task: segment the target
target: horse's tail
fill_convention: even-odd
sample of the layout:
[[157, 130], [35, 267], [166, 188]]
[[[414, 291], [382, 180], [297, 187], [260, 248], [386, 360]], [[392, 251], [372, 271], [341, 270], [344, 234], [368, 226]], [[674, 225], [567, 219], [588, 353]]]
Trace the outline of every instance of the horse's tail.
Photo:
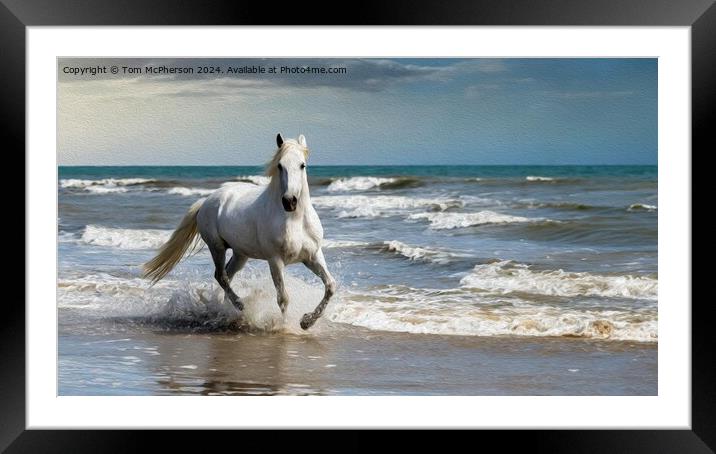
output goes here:
[[174, 231], [168, 241], [161, 246], [157, 255], [143, 266], [144, 272], [143, 277], [151, 279], [153, 284], [159, 281], [175, 267], [190, 247], [195, 250], [201, 239], [198, 235], [197, 214], [205, 199], [200, 199], [191, 206], [179, 225]]

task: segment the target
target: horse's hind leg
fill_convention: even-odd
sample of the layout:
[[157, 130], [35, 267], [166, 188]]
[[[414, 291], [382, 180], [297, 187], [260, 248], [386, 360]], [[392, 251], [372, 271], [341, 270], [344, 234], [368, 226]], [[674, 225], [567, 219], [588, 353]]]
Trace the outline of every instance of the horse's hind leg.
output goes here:
[[225, 267], [226, 255], [226, 248], [222, 245], [210, 244], [209, 247], [215, 267], [215, 272], [214, 277], [225, 292], [225, 296], [227, 296], [237, 310], [242, 311], [243, 309], [243, 304], [238, 297], [230, 287], [230, 280]]
[[313, 259], [304, 262], [304, 265], [317, 275], [323, 281], [325, 288], [324, 296], [313, 312], [304, 314], [300, 322], [301, 328], [305, 330], [311, 327], [322, 314], [328, 302], [335, 292], [336, 288], [336, 284], [334, 279], [328, 270], [325, 261], [322, 251], [319, 249]]
[[229, 283], [233, 279], [234, 275], [243, 268], [247, 261], [249, 257], [239, 255], [234, 251], [233, 255], [225, 267]]

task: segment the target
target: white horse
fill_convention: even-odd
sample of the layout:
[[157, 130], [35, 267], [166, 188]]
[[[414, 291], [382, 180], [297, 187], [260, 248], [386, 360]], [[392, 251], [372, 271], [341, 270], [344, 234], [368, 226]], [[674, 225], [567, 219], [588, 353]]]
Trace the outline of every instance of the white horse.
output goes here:
[[[242, 312], [243, 304], [230, 286], [231, 279], [245, 264], [249, 258], [267, 260], [276, 290], [279, 307], [284, 314], [289, 301], [283, 281], [284, 266], [301, 262], [321, 279], [325, 287], [324, 296], [313, 312], [304, 314], [299, 325], [305, 330], [312, 326], [321, 315], [336, 289], [336, 283], [327, 268], [322, 250], [323, 229], [319, 218], [311, 203], [306, 168], [308, 150], [305, 137], [284, 140], [279, 133], [276, 138], [278, 149], [267, 167], [266, 172], [271, 178], [268, 186], [247, 189], [242, 185], [226, 185], [192, 205], [177, 228], [155, 257], [144, 265], [144, 276], [156, 282], [164, 277], [181, 259], [190, 247], [194, 249], [199, 243], [198, 233], [209, 248], [215, 267], [215, 278], [237, 310]], [[225, 265], [227, 248], [233, 251], [231, 259]]]

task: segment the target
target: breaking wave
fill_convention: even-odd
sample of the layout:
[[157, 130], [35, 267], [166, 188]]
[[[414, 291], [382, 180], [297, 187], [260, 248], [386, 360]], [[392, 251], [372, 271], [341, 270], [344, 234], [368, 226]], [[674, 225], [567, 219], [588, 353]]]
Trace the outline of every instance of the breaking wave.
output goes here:
[[359, 177], [342, 178], [332, 181], [325, 190], [332, 192], [362, 191], [376, 188], [385, 189], [394, 189], [417, 186], [421, 184], [421, 180], [417, 178], [407, 177], [395, 177], [391, 178], [377, 177], [368, 177], [363, 176]]
[[156, 180], [152, 179], [138, 178], [126, 178], [122, 179], [108, 178], [96, 180], [78, 179], [61, 179], [59, 182], [61, 188], [70, 188], [85, 189], [91, 187], [102, 186], [106, 187], [127, 186], [132, 186], [155, 182]]
[[532, 270], [528, 265], [516, 263], [509, 261], [501, 261], [493, 263], [475, 266], [471, 273], [462, 278], [460, 282], [462, 287], [493, 293], [507, 294], [514, 292], [554, 296], [576, 297], [581, 296], [591, 296], [632, 298], [656, 300], [658, 296], [658, 280], [653, 277], [625, 275], [600, 275], [583, 272], [566, 272], [562, 270]]
[[399, 196], [383, 196], [348, 195], [344, 196], [321, 196], [312, 198], [313, 206], [340, 210], [337, 217], [346, 218], [357, 218], [362, 217], [371, 218], [401, 214], [410, 209], [425, 208], [435, 211], [442, 211], [452, 208], [462, 207], [465, 203], [459, 199], [441, 198], [418, 198]]
[[216, 188], [208, 187], [195, 187], [194, 184], [202, 184], [206, 186], [246, 185], [253, 187], [260, 185], [267, 184], [270, 179], [259, 175], [252, 175], [244, 177], [239, 177], [234, 181], [223, 182], [219, 180], [187, 181], [169, 180], [162, 180], [138, 178], [115, 179], [111, 178], [96, 180], [66, 179], [60, 180], [60, 187], [65, 189], [88, 192], [97, 194], [120, 193], [139, 191], [157, 192], [164, 191], [168, 194], [184, 196], [205, 196], [214, 192]]
[[122, 249], [154, 249], [159, 247], [168, 240], [172, 232], [171, 230], [146, 229], [132, 229], [112, 228], [93, 225], [87, 225], [81, 237], [81, 241], [91, 245], [111, 247]]
[[515, 208], [527, 208], [531, 209], [536, 208], [549, 208], [568, 211], [587, 211], [602, 208], [609, 208], [607, 207], [600, 207], [592, 205], [572, 202], [541, 202], [533, 200], [520, 200], [511, 206]]
[[198, 188], [175, 187], [169, 189], [166, 193], [170, 194], [185, 196], [203, 196], [208, 195], [214, 192], [214, 189]]
[[413, 246], [394, 240], [383, 242], [379, 249], [387, 252], [396, 253], [404, 257], [414, 261], [421, 261], [439, 264], [445, 264], [453, 262], [456, 258], [467, 257], [467, 255], [462, 253], [447, 250], [440, 248]]
[[487, 224], [506, 224], [513, 223], [542, 222], [547, 220], [543, 218], [529, 218], [502, 214], [485, 210], [487, 211], [471, 212], [471, 213], [457, 212], [416, 213], [409, 216], [409, 218], [414, 220], [425, 219], [430, 222], [430, 228], [438, 230], [462, 228]]
[[335, 240], [323, 239], [322, 244], [322, 248], [329, 248], [331, 249], [361, 247], [370, 244], [366, 242], [347, 240]]
[[550, 177], [536, 176], [527, 176], [524, 180], [531, 182], [550, 182], [555, 181], [555, 178]]
[[508, 300], [492, 297], [483, 297], [464, 290], [419, 289], [402, 286], [390, 286], [359, 293], [349, 292], [341, 298], [339, 303], [329, 306], [328, 317], [331, 321], [377, 330], [429, 334], [476, 336], [495, 336], [572, 337], [649, 342], [658, 342], [658, 320], [655, 308], [646, 308], [641, 310], [589, 308], [582, 309], [568, 306], [530, 304], [522, 300]]
[[635, 212], [636, 211], [641, 211], [652, 212], [657, 211], [657, 206], [645, 204], [637, 203], [630, 205], [627, 209], [627, 211]]
[[85, 191], [97, 194], [118, 193], [123, 193], [128, 191], [127, 187], [121, 186], [91, 186], [84, 188]]

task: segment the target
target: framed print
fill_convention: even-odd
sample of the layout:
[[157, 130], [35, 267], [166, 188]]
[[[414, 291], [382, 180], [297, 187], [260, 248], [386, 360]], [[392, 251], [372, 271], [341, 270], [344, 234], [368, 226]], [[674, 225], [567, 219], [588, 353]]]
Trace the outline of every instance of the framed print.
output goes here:
[[564, 450], [663, 450], [670, 446], [705, 453], [714, 445], [711, 349], [705, 308], [691, 300], [691, 148], [703, 141], [712, 98], [714, 8], [707, 2], [667, 5], [559, 4], [459, 3], [449, 10], [414, 6], [408, 13], [385, 6], [348, 18], [315, 20], [307, 10], [281, 16], [311, 24], [297, 28], [258, 9], [182, 7], [168, 11], [106, 5], [80, 11], [73, 5], [7, 2], [3, 9], [5, 127], [26, 155], [26, 306], [9, 309], [4, 344], [12, 373], [5, 377], [3, 442], [12, 450], [55, 450], [64, 443], [87, 447], [122, 434], [95, 429], [394, 428], [541, 429], [520, 433], [527, 440], [545, 436]]

